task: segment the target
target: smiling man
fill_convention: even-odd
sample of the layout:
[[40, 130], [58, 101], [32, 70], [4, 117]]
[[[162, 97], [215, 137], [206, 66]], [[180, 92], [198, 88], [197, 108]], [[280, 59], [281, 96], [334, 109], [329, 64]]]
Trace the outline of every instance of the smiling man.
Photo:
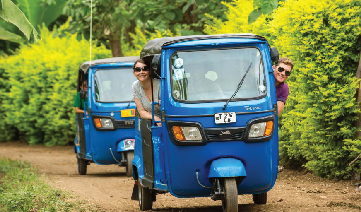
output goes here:
[[273, 66], [275, 78], [276, 91], [277, 99], [278, 115], [280, 115], [283, 109], [289, 94], [289, 88], [287, 84], [285, 82], [289, 77], [294, 66], [294, 65], [291, 59], [284, 57], [283, 57], [279, 59], [277, 64]]

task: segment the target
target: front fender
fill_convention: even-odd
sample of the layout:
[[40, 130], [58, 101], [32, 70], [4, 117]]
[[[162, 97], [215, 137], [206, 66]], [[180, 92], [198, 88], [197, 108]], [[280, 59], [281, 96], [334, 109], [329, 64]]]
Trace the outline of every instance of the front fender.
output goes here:
[[117, 146], [117, 152], [132, 151], [134, 151], [134, 147], [135, 143], [134, 139], [125, 139], [121, 141], [120, 141]]
[[240, 160], [232, 158], [219, 158], [221, 159], [214, 160], [211, 164], [209, 173], [208, 178], [214, 178], [233, 177], [247, 177], [246, 170], [244, 166], [244, 165]]

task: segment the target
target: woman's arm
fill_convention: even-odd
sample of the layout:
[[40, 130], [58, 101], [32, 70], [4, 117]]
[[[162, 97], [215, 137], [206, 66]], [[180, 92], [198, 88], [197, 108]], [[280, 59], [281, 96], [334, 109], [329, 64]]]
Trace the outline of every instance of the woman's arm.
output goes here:
[[[143, 107], [139, 99], [137, 98], [134, 99], [139, 115], [140, 114], [141, 119], [152, 119], [152, 113], [147, 112]], [[158, 116], [154, 116], [155, 121], [161, 121], [161, 120]]]

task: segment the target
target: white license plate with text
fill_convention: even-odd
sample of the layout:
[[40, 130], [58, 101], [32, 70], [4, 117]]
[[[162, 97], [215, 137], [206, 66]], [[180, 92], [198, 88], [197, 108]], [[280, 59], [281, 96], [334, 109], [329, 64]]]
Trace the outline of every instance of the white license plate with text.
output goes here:
[[226, 112], [224, 113], [216, 113], [215, 116], [215, 123], [217, 124], [232, 123], [236, 122], [236, 113], [234, 112]]

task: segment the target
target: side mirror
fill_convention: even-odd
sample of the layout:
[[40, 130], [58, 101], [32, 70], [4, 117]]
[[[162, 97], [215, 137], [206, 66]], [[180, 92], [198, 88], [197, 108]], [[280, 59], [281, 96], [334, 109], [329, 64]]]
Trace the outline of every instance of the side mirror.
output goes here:
[[159, 54], [155, 54], [153, 57], [151, 64], [151, 72], [153, 76], [153, 77], [158, 78], [160, 78], [161, 72], [161, 55]]
[[270, 50], [271, 59], [274, 64], [277, 64], [279, 59], [279, 53], [276, 47], [272, 47]]
[[86, 93], [82, 88], [79, 92], [80, 96], [81, 99], [85, 99], [86, 95]]

